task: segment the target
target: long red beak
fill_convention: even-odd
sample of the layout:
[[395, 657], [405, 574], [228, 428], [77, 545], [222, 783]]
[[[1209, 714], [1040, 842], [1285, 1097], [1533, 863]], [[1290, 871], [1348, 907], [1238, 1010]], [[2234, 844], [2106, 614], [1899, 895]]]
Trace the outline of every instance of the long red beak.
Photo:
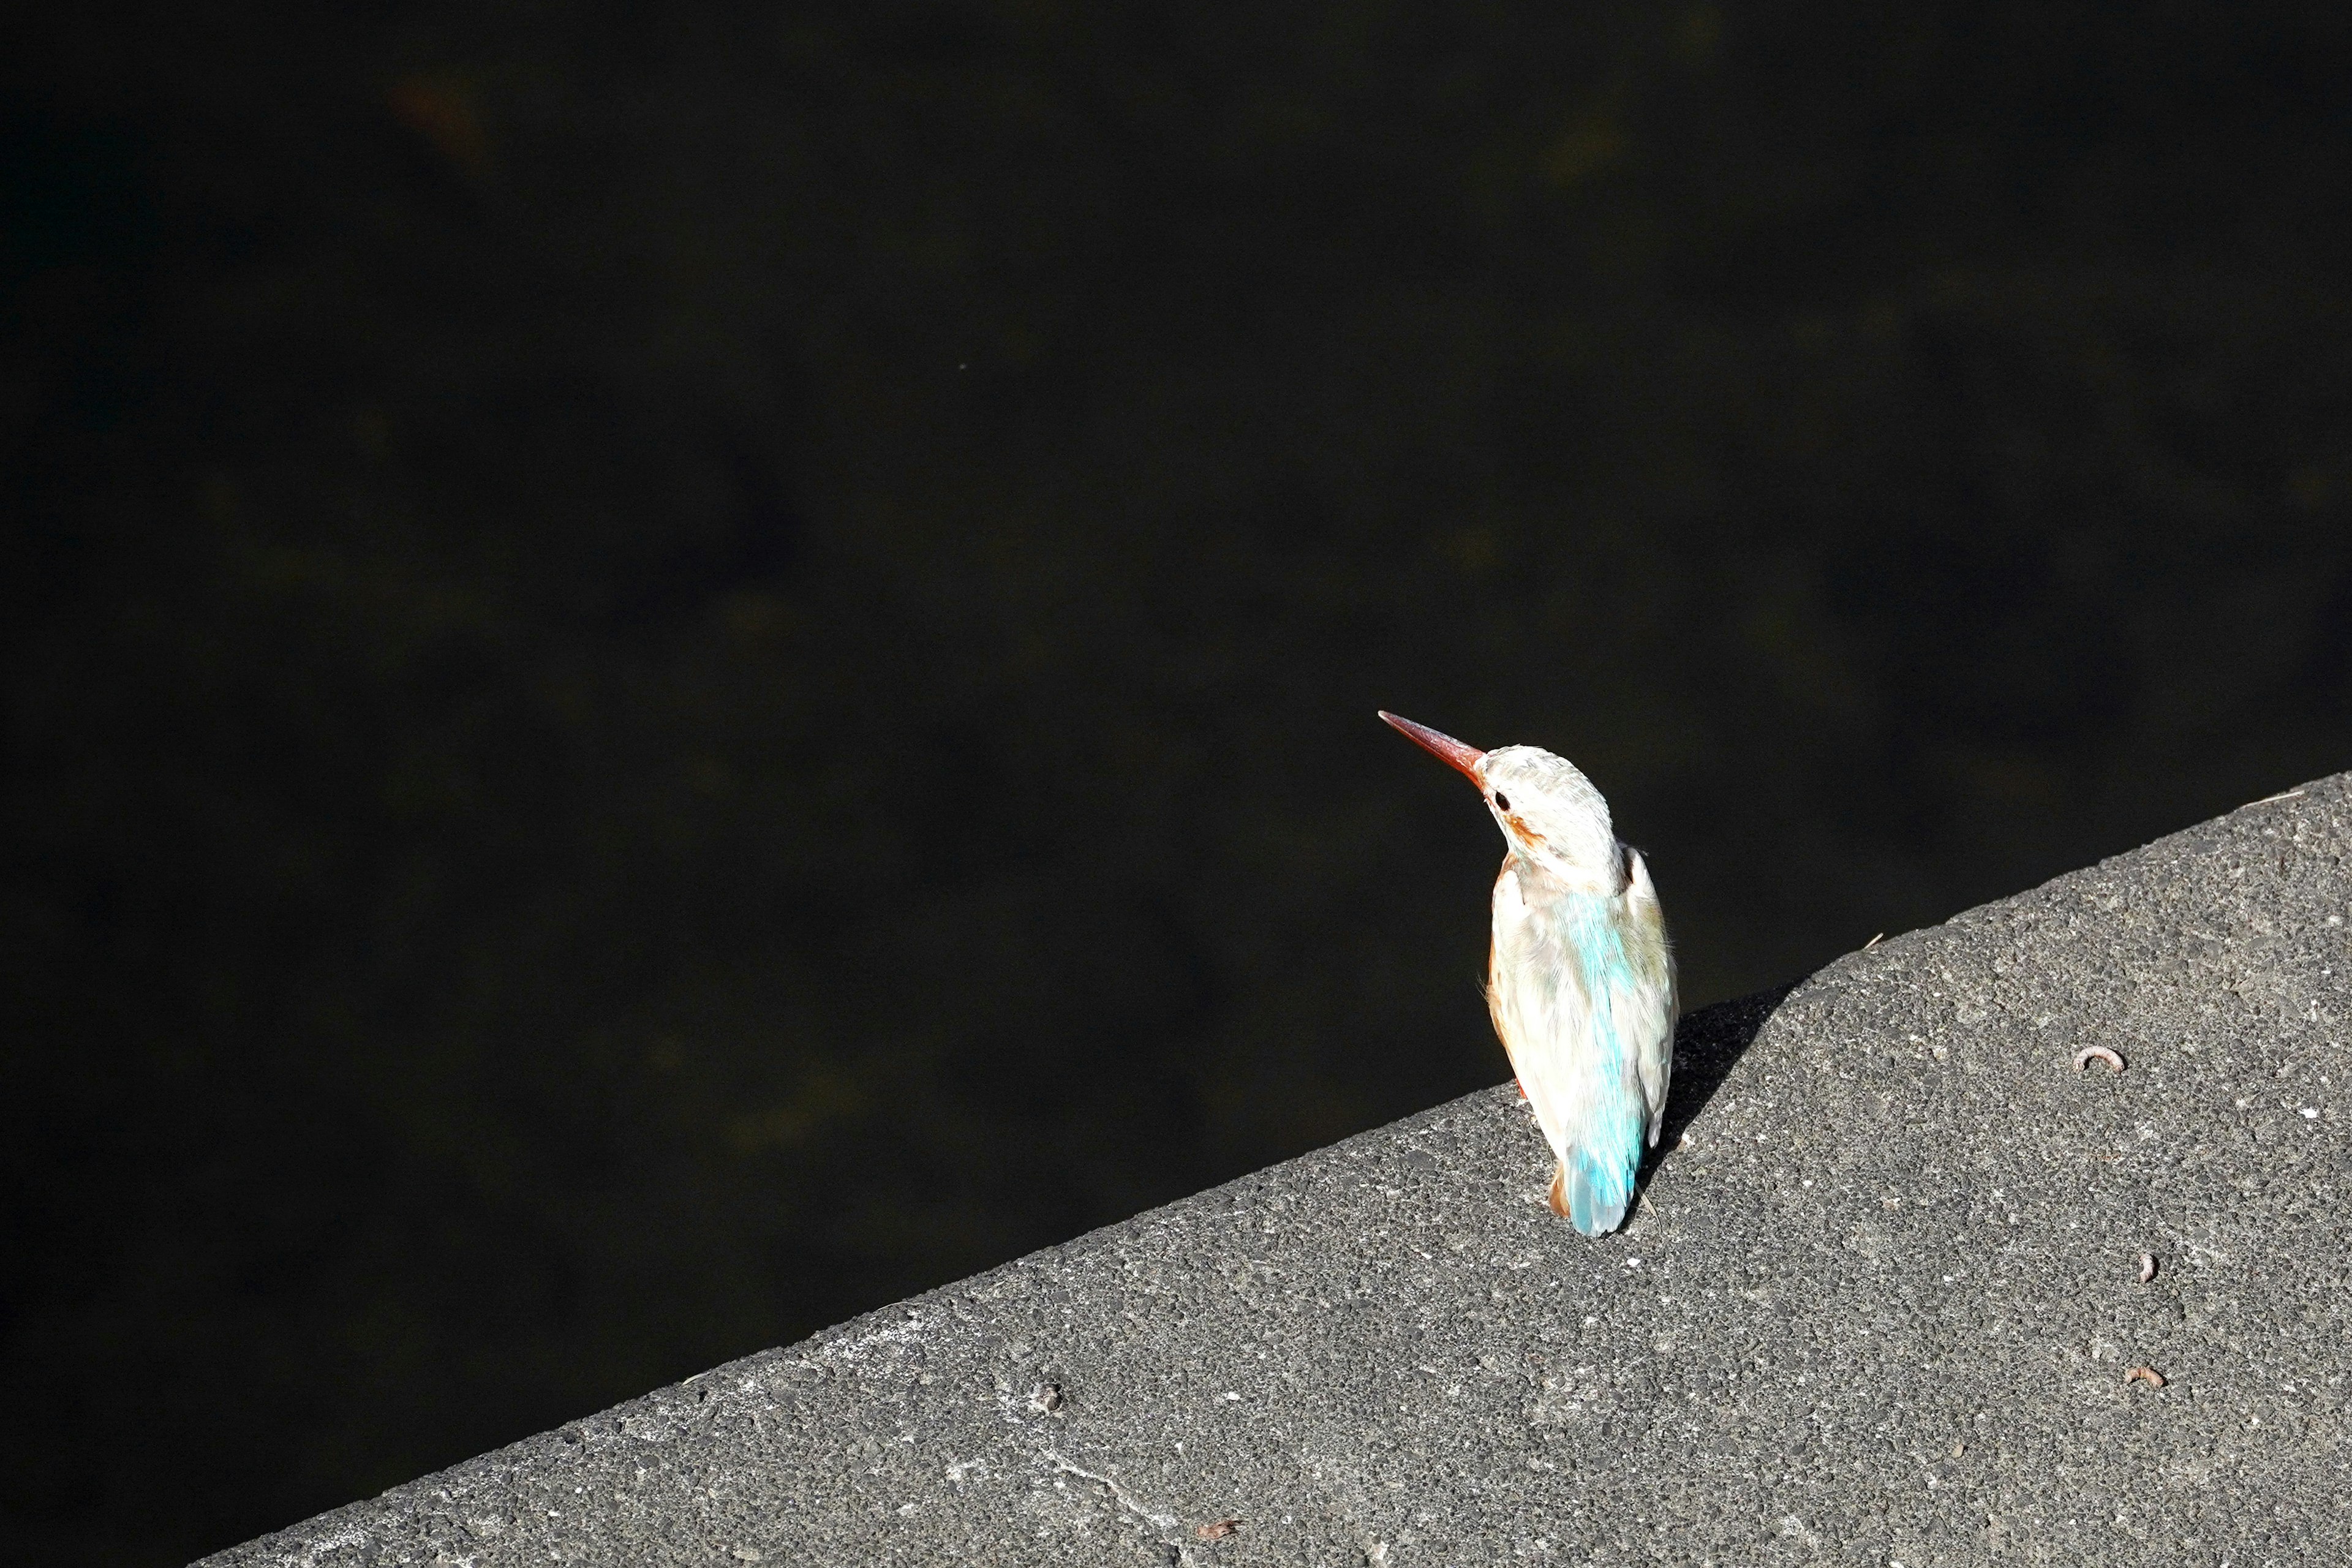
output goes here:
[[1441, 732], [1381, 710], [1379, 717], [1437, 757], [1477, 782], [1475, 768], [1485, 753]]

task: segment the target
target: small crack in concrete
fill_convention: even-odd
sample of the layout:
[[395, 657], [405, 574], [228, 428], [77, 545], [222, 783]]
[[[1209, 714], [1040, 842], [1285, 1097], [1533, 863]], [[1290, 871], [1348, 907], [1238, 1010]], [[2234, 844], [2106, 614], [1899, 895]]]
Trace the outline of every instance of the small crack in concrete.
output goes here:
[[[1121, 1509], [1161, 1532], [1180, 1531], [1181, 1521], [1175, 1516], [1152, 1510], [1114, 1477], [1076, 1464], [1050, 1447], [1042, 1455], [1061, 1473], [1079, 1478], [1105, 1487]], [[1178, 1564], [1189, 1564], [1195, 1561], [1187, 1544], [1180, 1538], [1164, 1541], [1173, 1550]]]

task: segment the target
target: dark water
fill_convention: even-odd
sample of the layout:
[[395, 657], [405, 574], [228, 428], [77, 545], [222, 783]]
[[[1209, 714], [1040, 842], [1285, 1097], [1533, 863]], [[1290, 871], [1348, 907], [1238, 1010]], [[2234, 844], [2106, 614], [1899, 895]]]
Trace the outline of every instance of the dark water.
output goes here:
[[2352, 148], [2337, 7], [2004, 5], [707, 5], [49, 13], [0, 46], [0, 605], [6, 884], [0, 899], [6, 1551], [26, 1562], [168, 1563], [1502, 1077], [1475, 986], [1498, 840], [1469, 790], [1372, 720], [1386, 706], [1482, 744], [1545, 743], [1590, 771], [1660, 880], [1695, 1002], [1735, 994], [2352, 761]]

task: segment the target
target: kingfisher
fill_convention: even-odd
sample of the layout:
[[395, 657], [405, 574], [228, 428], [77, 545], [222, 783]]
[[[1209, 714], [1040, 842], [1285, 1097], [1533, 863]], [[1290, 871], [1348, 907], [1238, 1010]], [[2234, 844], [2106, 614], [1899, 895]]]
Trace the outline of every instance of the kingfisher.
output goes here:
[[1674, 961], [1657, 894], [1643, 856], [1616, 837], [1604, 797], [1580, 769], [1548, 750], [1522, 744], [1483, 752], [1444, 733], [1382, 710], [1380, 718], [1465, 775], [1479, 788], [1508, 846], [1493, 895], [1492, 940], [1486, 992], [1492, 1020], [1538, 1124], [1557, 1158], [1548, 1205], [1587, 1237], [1607, 1234], [1622, 1224], [1643, 1150], [1657, 1142], [1667, 1097], [1677, 1005]]

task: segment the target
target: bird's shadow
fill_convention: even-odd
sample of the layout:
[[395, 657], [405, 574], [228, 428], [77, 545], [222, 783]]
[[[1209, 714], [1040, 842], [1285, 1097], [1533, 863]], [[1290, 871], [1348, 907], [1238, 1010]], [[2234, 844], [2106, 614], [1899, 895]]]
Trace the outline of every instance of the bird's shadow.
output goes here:
[[1649, 1152], [1636, 1178], [1634, 1205], [1637, 1213], [1650, 1181], [1779, 1007], [1808, 977], [1801, 977], [1780, 986], [1710, 1006], [1680, 1019], [1675, 1031], [1674, 1067], [1668, 1100], [1657, 1144]]

